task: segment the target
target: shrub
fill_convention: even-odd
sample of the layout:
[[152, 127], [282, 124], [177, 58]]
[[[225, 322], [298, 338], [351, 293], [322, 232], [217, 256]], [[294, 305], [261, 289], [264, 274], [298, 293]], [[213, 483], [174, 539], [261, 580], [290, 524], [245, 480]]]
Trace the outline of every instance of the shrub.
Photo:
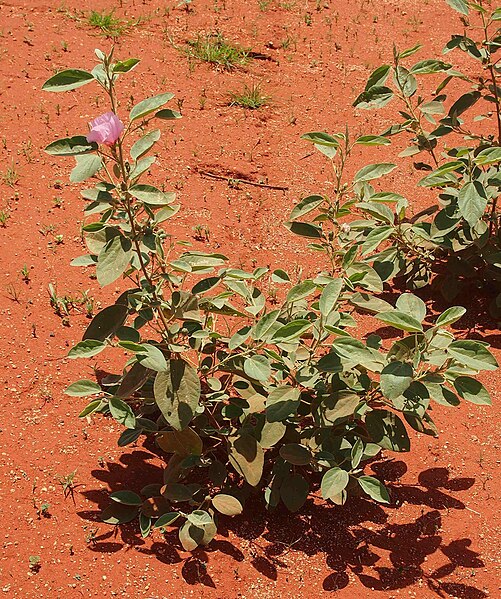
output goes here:
[[[351, 494], [364, 494], [383, 503], [391, 502], [389, 492], [379, 480], [364, 473], [364, 466], [382, 450], [409, 452], [408, 427], [432, 436], [438, 434], [431, 415], [435, 406], [455, 406], [463, 399], [478, 404], [490, 404], [488, 392], [474, 376], [480, 371], [498, 367], [485, 342], [457, 339], [445, 328], [463, 316], [464, 308], [452, 307], [429, 323], [424, 302], [413, 294], [401, 294], [394, 306], [365, 292], [377, 286], [373, 268], [344, 254], [342, 275], [324, 271], [311, 279], [292, 281], [286, 272], [259, 267], [251, 272], [232, 267], [224, 255], [194, 251], [171, 239], [166, 230], [167, 222], [179, 210], [174, 194], [141, 181], [156, 158], [150, 153], [161, 134], [159, 128], [144, 133], [149, 122], [180, 117], [164, 106], [173, 96], [168, 92], [144, 100], [132, 108], [125, 124], [117, 116], [116, 80], [137, 66], [138, 59], [117, 61], [97, 49], [98, 64], [92, 71], [66, 70], [46, 81], [44, 89], [51, 92], [70, 90], [92, 82], [102, 86], [109, 98], [111, 111], [91, 122], [91, 132], [53, 141], [45, 150], [52, 156], [75, 156], [76, 164], [70, 175], [71, 182], [93, 181], [82, 193], [86, 223], [83, 230], [89, 253], [73, 260], [72, 265], [96, 267], [97, 280], [103, 287], [123, 278], [131, 286], [94, 317], [80, 341], [67, 354], [71, 359], [92, 358], [105, 351], [129, 356], [119, 373], [100, 382], [80, 380], [66, 388], [70, 396], [91, 398], [80, 417], [98, 413], [113, 418], [125, 427], [117, 442], [124, 447], [144, 436], [152, 437], [167, 457], [163, 480], [138, 490], [111, 493], [111, 506], [102, 514], [105, 522], [122, 523], [138, 517], [142, 534], [176, 525], [182, 546], [189, 551], [215, 537], [218, 516], [240, 514], [250, 496], [259, 491], [270, 510], [284, 504], [292, 513], [300, 509], [311, 493], [320, 489], [323, 498], [342, 505]], [[370, 334], [364, 342], [349, 334], [357, 328], [351, 312], [358, 303], [375, 314], [375, 327], [382, 323], [402, 332], [387, 350], [378, 335]], [[310, 133], [308, 138], [329, 156], [344, 137]], [[317, 240], [320, 225], [293, 221], [290, 229]], [[293, 214], [296, 219], [326, 200], [316, 196], [302, 201]], [[284, 290], [270, 303], [264, 294], [270, 279]], [[389, 167], [369, 167], [356, 183], [365, 183]], [[328, 209], [334, 214], [347, 207], [333, 202]], [[330, 253], [334, 265], [339, 257]]]

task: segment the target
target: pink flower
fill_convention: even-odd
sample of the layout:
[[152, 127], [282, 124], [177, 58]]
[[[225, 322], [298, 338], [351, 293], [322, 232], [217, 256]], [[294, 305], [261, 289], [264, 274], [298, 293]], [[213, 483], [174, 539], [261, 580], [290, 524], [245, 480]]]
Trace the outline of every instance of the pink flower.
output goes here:
[[110, 146], [114, 145], [117, 140], [124, 129], [124, 125], [114, 113], [110, 111], [96, 118], [89, 123], [90, 131], [86, 138], [88, 142], [95, 142], [99, 144], [104, 144]]

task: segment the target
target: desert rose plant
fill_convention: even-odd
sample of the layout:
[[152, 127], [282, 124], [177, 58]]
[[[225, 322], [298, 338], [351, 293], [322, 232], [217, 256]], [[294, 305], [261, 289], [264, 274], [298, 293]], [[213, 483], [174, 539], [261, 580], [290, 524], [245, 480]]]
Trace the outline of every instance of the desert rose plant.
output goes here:
[[[66, 388], [70, 396], [91, 398], [79, 417], [95, 414], [113, 418], [124, 427], [117, 444], [124, 446], [150, 436], [165, 454], [163, 481], [113, 493], [102, 519], [115, 525], [138, 517], [141, 533], [177, 530], [181, 544], [187, 551], [210, 542], [216, 533], [218, 517], [241, 514], [249, 498], [261, 493], [269, 510], [284, 506], [294, 513], [317, 491], [324, 499], [341, 505], [353, 494], [363, 494], [385, 504], [391, 501], [390, 493], [378, 479], [365, 473], [364, 468], [382, 450], [405, 452], [410, 450], [409, 428], [434, 437], [437, 433], [432, 415], [437, 406], [456, 406], [463, 399], [478, 404], [490, 404], [488, 391], [474, 376], [481, 370], [494, 370], [498, 364], [485, 343], [455, 338], [447, 327], [464, 315], [464, 308], [452, 307], [430, 322], [423, 300], [409, 293], [401, 295], [394, 306], [370, 296], [372, 269], [367, 265], [346, 264], [346, 273], [322, 272], [310, 279], [293, 281], [285, 270], [260, 267], [247, 271], [231, 266], [223, 254], [196, 252], [173, 240], [168, 231], [168, 221], [178, 210], [174, 194], [141, 181], [155, 161], [152, 151], [161, 134], [159, 129], [146, 129], [150, 123], [181, 116], [164, 106], [173, 96], [167, 92], [141, 101], [125, 116], [116, 89], [118, 79], [138, 65], [138, 59], [119, 60], [96, 49], [98, 64], [91, 72], [69, 69], [52, 76], [43, 87], [50, 92], [71, 90], [92, 82], [102, 87], [109, 99], [111, 110], [91, 121], [89, 131], [50, 143], [45, 150], [52, 156], [74, 156], [76, 163], [69, 180], [91, 184], [80, 192], [85, 203], [83, 231], [89, 254], [73, 259], [73, 266], [95, 268], [98, 282], [103, 286], [123, 280], [124, 292], [95, 316], [80, 341], [68, 353], [70, 359], [92, 358], [107, 350], [124, 362], [119, 372], [100, 381], [80, 380]], [[376, 329], [383, 322], [402, 334], [386, 348], [377, 334], [358, 340], [352, 312], [357, 301], [372, 301]], [[275, 299], [264, 296], [270, 279], [283, 290]], [[294, 215], [299, 218], [318, 200], [305, 199]], [[299, 225], [300, 232], [313, 231], [316, 225]], [[329, 139], [321, 148], [336, 147]]]

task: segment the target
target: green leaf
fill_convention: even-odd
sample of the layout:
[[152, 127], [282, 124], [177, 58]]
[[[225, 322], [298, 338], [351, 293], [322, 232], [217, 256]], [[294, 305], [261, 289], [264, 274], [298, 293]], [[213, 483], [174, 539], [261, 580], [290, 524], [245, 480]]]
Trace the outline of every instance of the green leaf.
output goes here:
[[164, 528], [173, 524], [180, 516], [180, 512], [169, 512], [161, 515], [156, 521], [153, 528]]
[[133, 107], [130, 113], [130, 121], [133, 121], [142, 118], [155, 111], [175, 96], [171, 93], [165, 93], [144, 100], [139, 103]]
[[45, 152], [50, 155], [61, 156], [68, 156], [72, 155], [74, 156], [88, 153], [97, 150], [98, 146], [96, 142], [88, 142], [85, 136], [72, 136], [74, 137], [65, 138], [54, 141], [45, 148]]
[[274, 330], [274, 326], [280, 313], [280, 310], [274, 310], [264, 315], [255, 326], [253, 334], [253, 339], [258, 340], [265, 340], [269, 338]]
[[403, 59], [408, 57], [416, 53], [422, 48], [422, 44], [416, 44], [416, 45], [401, 52], [398, 56], [399, 59]]
[[397, 310], [389, 310], [391, 311], [382, 312], [376, 315], [376, 318], [397, 329], [409, 332], [422, 332], [423, 328], [421, 322], [412, 316]]
[[315, 283], [311, 280], [306, 280], [291, 288], [287, 295], [286, 300], [287, 303], [292, 303], [303, 299], [308, 296], [315, 291], [317, 287]]
[[358, 171], [354, 178], [354, 183], [359, 183], [376, 179], [393, 171], [396, 167], [396, 165], [391, 163], [380, 163], [376, 164], [371, 164], [364, 167]]
[[144, 342], [136, 353], [136, 357], [139, 363], [141, 363], [143, 367], [158, 372], [163, 372], [167, 370], [167, 363], [164, 355], [161, 350], [153, 345]]
[[213, 522], [212, 518], [209, 513], [204, 510], [195, 510], [186, 516], [189, 522], [198, 527], [202, 527], [209, 524]]
[[110, 499], [118, 503], [125, 505], [136, 506], [140, 506], [143, 502], [140, 496], [131, 491], [125, 490], [123, 491], [117, 491], [110, 494]]
[[168, 453], [175, 453], [183, 458], [193, 455], [200, 456], [203, 451], [203, 442], [202, 440], [196, 431], [190, 428], [187, 428], [181, 431], [177, 430], [161, 431], [156, 437], [156, 441], [159, 447], [164, 451]]
[[107, 338], [113, 336], [124, 323], [128, 313], [128, 307], [122, 304], [115, 304], [108, 306], [95, 315], [83, 336], [83, 340], [92, 339], [103, 341]]
[[365, 256], [374, 251], [381, 243], [387, 239], [394, 233], [395, 229], [394, 227], [389, 225], [377, 227], [370, 231], [365, 240], [361, 246], [362, 256]]
[[217, 511], [225, 515], [230, 516], [240, 515], [243, 511], [243, 507], [239, 500], [235, 497], [231, 495], [220, 493], [211, 498], [212, 504]]
[[129, 429], [134, 429], [136, 426], [136, 418], [130, 406], [126, 403], [117, 397], [111, 397], [109, 400], [109, 405], [110, 411], [112, 415], [118, 422], [124, 426]]
[[167, 370], [156, 375], [154, 383], [154, 392], [155, 400], [167, 422], [176, 430], [182, 430], [186, 428], [195, 414], [200, 399], [201, 389], [199, 378], [196, 369], [182, 359], [167, 361]]
[[447, 4], [455, 10], [460, 13], [464, 15], [468, 15], [469, 13], [469, 9], [466, 0], [446, 0]]
[[83, 418], [91, 414], [102, 407], [104, 405], [102, 400], [101, 399], [97, 399], [90, 402], [78, 416], [79, 418]]
[[163, 109], [157, 112], [156, 111], [155, 118], [157, 118], [163, 120], [176, 120], [182, 118], [182, 116], [179, 112], [169, 109]]
[[343, 372], [343, 365], [340, 358], [338, 354], [333, 352], [331, 352], [321, 357], [316, 366], [320, 372]]
[[79, 358], [89, 358], [94, 356], [98, 354], [106, 348], [106, 344], [101, 341], [95, 340], [86, 340], [78, 343], [70, 350], [67, 357], [72, 359]]
[[229, 448], [229, 459], [231, 464], [239, 474], [243, 476], [248, 484], [252, 486], [257, 486], [261, 480], [264, 463], [264, 453], [262, 448], [254, 437], [246, 433], [241, 433], [240, 436], [229, 438], [230, 445]]
[[256, 437], [263, 449], [268, 449], [276, 445], [283, 437], [286, 431], [286, 425], [280, 421], [275, 422], [264, 422], [261, 430], [258, 429], [257, 431]]
[[401, 312], [414, 317], [420, 322], [424, 320], [426, 316], [426, 304], [418, 297], [413, 294], [407, 293], [400, 295], [396, 302], [396, 308]]
[[97, 279], [99, 283], [103, 287], [112, 283], [118, 279], [127, 268], [132, 257], [132, 242], [127, 238], [121, 235], [116, 235], [105, 244], [98, 256], [98, 261], [96, 271]]
[[145, 135], [135, 142], [130, 151], [131, 156], [133, 160], [137, 160], [147, 152], [151, 149], [151, 148], [160, 138], [161, 133], [159, 129], [150, 132]]
[[391, 141], [385, 137], [374, 135], [366, 135], [358, 137], [354, 144], [368, 146], [390, 145]]
[[192, 295], [200, 294], [204, 293], [216, 286], [222, 279], [218, 276], [213, 277], [209, 277], [197, 282], [193, 287], [191, 291]]
[[391, 68], [389, 65], [384, 64], [375, 69], [371, 74], [368, 79], [365, 88], [366, 91], [371, 89], [371, 88], [384, 85], [389, 75]]
[[301, 335], [310, 329], [314, 325], [311, 321], [303, 319], [297, 319], [299, 320], [294, 320], [279, 328], [273, 333], [271, 340], [276, 343], [298, 341]]
[[309, 484], [302, 476], [298, 474], [288, 475], [283, 479], [280, 489], [280, 496], [287, 509], [291, 512], [296, 512], [303, 506], [307, 499], [309, 491]]
[[116, 334], [117, 338], [121, 341], [129, 341], [135, 343], [140, 343], [141, 336], [138, 330], [132, 327], [128, 326], [121, 326], [117, 329]]
[[92, 74], [86, 71], [75, 69], [61, 71], [47, 80], [42, 86], [42, 90], [52, 92], [68, 91], [82, 86], [94, 80], [94, 78]]
[[434, 326], [445, 326], [453, 323], [459, 320], [466, 312], [466, 308], [459, 306], [454, 306], [444, 311], [437, 319]]
[[283, 284], [290, 282], [290, 278], [289, 276], [284, 270], [280, 269], [275, 269], [277, 270], [274, 270], [271, 277], [272, 281], [276, 283]]
[[361, 93], [353, 103], [354, 107], [361, 109], [382, 108], [392, 100], [394, 94], [390, 87], [376, 85]]
[[304, 446], [297, 443], [290, 443], [284, 445], [280, 447], [279, 453], [282, 458], [288, 462], [294, 465], [299, 466], [304, 466], [310, 464], [312, 459], [312, 455], [309, 449]]
[[175, 199], [175, 193], [171, 192], [165, 193], [150, 185], [140, 184], [131, 187], [129, 191], [132, 196], [149, 205], [159, 205], [163, 206], [172, 203]]
[[454, 124], [456, 124], [459, 116], [468, 109], [476, 103], [481, 97], [481, 93], [477, 91], [472, 91], [462, 95], [451, 107], [448, 113]]
[[141, 428], [137, 428], [131, 429], [125, 429], [121, 434], [118, 439], [117, 444], [120, 447], [125, 447], [130, 444], [136, 442], [143, 432]]
[[117, 61], [117, 63], [113, 64], [112, 68], [112, 72], [120, 74], [121, 73], [126, 73], [132, 70], [140, 61], [140, 59], [132, 58], [123, 61]]
[[485, 345], [476, 341], [470, 340], [453, 341], [447, 348], [447, 353], [456, 360], [462, 364], [476, 370], [487, 370], [492, 371], [498, 369], [498, 364], [495, 358]]
[[345, 418], [353, 415], [361, 400], [357, 394], [348, 390], [347, 390], [334, 393], [323, 401], [320, 407], [324, 420], [329, 423], [333, 423], [338, 419]]
[[319, 206], [324, 203], [325, 199], [321, 196], [317, 195], [313, 195], [304, 198], [295, 206], [291, 213], [289, 217], [291, 221], [301, 217], [310, 212]]
[[324, 319], [328, 317], [336, 305], [344, 286], [344, 279], [337, 279], [327, 284], [322, 292], [319, 302], [319, 309]]
[[373, 499], [381, 503], [390, 503], [390, 497], [388, 491], [384, 485], [377, 479], [373, 477], [369, 476], [360, 476], [357, 480], [359, 484], [363, 491]]
[[394, 78], [395, 84], [399, 86], [402, 90], [403, 95], [406, 97], [410, 97], [416, 92], [417, 88], [417, 83], [416, 79], [406, 68], [399, 65], [394, 68]]
[[143, 174], [156, 162], [156, 158], [153, 156], [149, 156], [139, 160], [131, 171], [129, 177], [131, 181], [135, 180]]
[[360, 340], [348, 336], [336, 338], [332, 343], [331, 350], [338, 354], [343, 360], [344, 366], [348, 368], [358, 364], [366, 365], [373, 360], [372, 354]]
[[452, 67], [452, 65], [439, 60], [432, 59], [422, 60], [411, 67], [410, 72], [415, 75], [418, 74], [429, 74], [441, 72], [446, 71]]
[[381, 378], [380, 380], [381, 390], [384, 396], [391, 400], [395, 399], [404, 393], [409, 387], [413, 379], [413, 369], [411, 365], [397, 361], [394, 361], [385, 366], [381, 372]]
[[325, 133], [321, 132], [311, 132], [302, 135], [301, 138], [302, 139], [309, 141], [317, 145], [338, 148], [339, 146], [339, 141], [335, 138]]
[[265, 356], [261, 355], [252, 355], [252, 356], [245, 358], [243, 365], [245, 374], [252, 379], [260, 381], [267, 381], [271, 374], [271, 368], [268, 360]]
[[487, 390], [480, 382], [473, 378], [466, 376], [459, 376], [454, 381], [454, 386], [459, 396], [464, 399], [472, 403], [479, 405], [492, 405], [491, 399]]
[[321, 485], [321, 489], [322, 497], [327, 500], [343, 491], [349, 483], [349, 473], [338, 467], [333, 467], [326, 471], [322, 478]]
[[391, 208], [380, 202], [374, 202], [361, 202], [356, 204], [356, 207], [373, 216], [379, 221], [385, 222], [391, 225], [393, 225], [395, 218], [395, 216]]
[[65, 389], [64, 393], [70, 396], [79, 397], [83, 397], [103, 392], [101, 388], [98, 384], [93, 381], [86, 379], [81, 379], [71, 384]]
[[236, 349], [241, 346], [246, 342], [250, 335], [251, 330], [251, 326], [247, 326], [243, 327], [234, 333], [230, 339], [228, 346], [230, 350]]
[[378, 409], [370, 412], [366, 415], [366, 426], [373, 443], [378, 445], [385, 449], [400, 452], [406, 452], [410, 450], [410, 440], [402, 420], [395, 414], [387, 410], [382, 410]]
[[113, 502], [112, 504], [102, 511], [101, 516], [102, 521], [108, 524], [115, 525], [127, 523], [131, 521], [137, 517], [138, 511], [137, 506], [132, 506], [120, 504]]
[[474, 159], [474, 163], [481, 166], [493, 164], [497, 163], [501, 161], [501, 147], [496, 146], [494, 147], [487, 148], [478, 153]]
[[284, 223], [284, 226], [288, 229], [294, 234], [307, 238], [320, 239], [323, 235], [321, 227], [319, 227], [310, 223], [294, 221]]
[[75, 157], [76, 165], [71, 172], [70, 177], [70, 181], [74, 183], [83, 181], [92, 177], [102, 168], [103, 164], [100, 156], [92, 155], [79, 155]]
[[472, 181], [467, 183], [460, 189], [458, 197], [458, 206], [462, 215], [471, 227], [475, 226], [476, 224], [483, 215], [488, 203], [487, 195], [483, 186], [480, 181]]
[[191, 523], [187, 521], [179, 528], [179, 539], [184, 550], [187, 551], [194, 551], [198, 547], [201, 542], [203, 538], [204, 531], [201, 529], [191, 524]]
[[425, 382], [426, 389], [428, 390], [430, 396], [435, 402], [439, 404], [447, 407], [456, 406], [460, 405], [460, 401], [456, 394], [454, 393], [442, 384], [437, 384], [433, 383]]
[[151, 529], [151, 527], [152, 521], [150, 517], [145, 515], [141, 512], [139, 515], [139, 522], [141, 534], [142, 538], [145, 538], [149, 536]]
[[286, 385], [273, 389], [266, 400], [266, 418], [268, 422], [279, 422], [284, 420], [290, 416], [295, 415], [300, 403], [300, 390]]
[[118, 397], [125, 398], [129, 398], [137, 391], [142, 388], [147, 381], [151, 374], [151, 372], [137, 361], [132, 366], [123, 378], [116, 394]]
[[366, 311], [372, 313], [385, 312], [393, 309], [391, 305], [387, 302], [379, 298], [365, 293], [361, 293], [357, 292], [350, 297], [349, 302], [359, 308]]
[[380, 293], [383, 291], [383, 282], [378, 274], [370, 265], [360, 262], [354, 262], [346, 271], [349, 278], [352, 283], [373, 292]]

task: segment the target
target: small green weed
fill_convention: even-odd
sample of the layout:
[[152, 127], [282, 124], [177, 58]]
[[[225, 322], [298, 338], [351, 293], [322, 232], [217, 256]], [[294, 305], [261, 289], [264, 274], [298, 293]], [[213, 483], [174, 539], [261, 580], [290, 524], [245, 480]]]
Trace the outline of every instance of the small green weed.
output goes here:
[[70, 495], [74, 502], [74, 491], [77, 485], [75, 485], [75, 477], [77, 470], [75, 470], [70, 473], [66, 475], [59, 478], [59, 482], [63, 489], [63, 493], [66, 500]]
[[199, 241], [209, 242], [210, 238], [210, 230], [208, 226], [199, 224], [193, 227], [194, 233], [194, 238]]
[[101, 31], [103, 35], [111, 37], [120, 37], [128, 28], [128, 24], [118, 17], [114, 16], [114, 11], [106, 12], [104, 9], [102, 12], [91, 10], [86, 19], [88, 25]]
[[19, 174], [15, 167], [14, 160], [11, 164], [2, 175], [2, 180], [3, 178], [4, 183], [13, 188], [15, 187], [19, 180]]
[[[72, 12], [63, 8], [59, 12], [63, 12], [66, 17], [79, 23], [90, 27], [99, 31], [99, 35], [106, 37], [116, 38], [125, 34], [131, 29], [139, 25], [144, 20], [140, 17], [136, 19], [128, 20], [115, 16], [114, 10], [108, 11], [104, 10], [102, 11], [92, 10], [88, 12], [80, 11]], [[66, 51], [64, 47], [63, 45], [63, 51]]]
[[210, 63], [225, 70], [231, 70], [237, 67], [246, 65], [249, 60], [250, 49], [236, 46], [227, 41], [220, 32], [209, 34], [198, 34], [196, 38], [188, 42], [188, 47], [183, 50], [190, 58]]
[[24, 264], [20, 271], [21, 276], [23, 281], [28, 282], [30, 281], [30, 271], [27, 265], [25, 264]]
[[249, 85], [245, 84], [243, 90], [240, 92], [230, 92], [230, 106], [234, 106], [236, 105], [247, 109], [256, 110], [268, 104], [270, 99], [270, 96], [263, 95], [260, 84], [253, 84]]
[[0, 210], [0, 226], [5, 228], [7, 223], [7, 221], [10, 217], [10, 213], [9, 213], [8, 209], [2, 209], [4, 210]]

